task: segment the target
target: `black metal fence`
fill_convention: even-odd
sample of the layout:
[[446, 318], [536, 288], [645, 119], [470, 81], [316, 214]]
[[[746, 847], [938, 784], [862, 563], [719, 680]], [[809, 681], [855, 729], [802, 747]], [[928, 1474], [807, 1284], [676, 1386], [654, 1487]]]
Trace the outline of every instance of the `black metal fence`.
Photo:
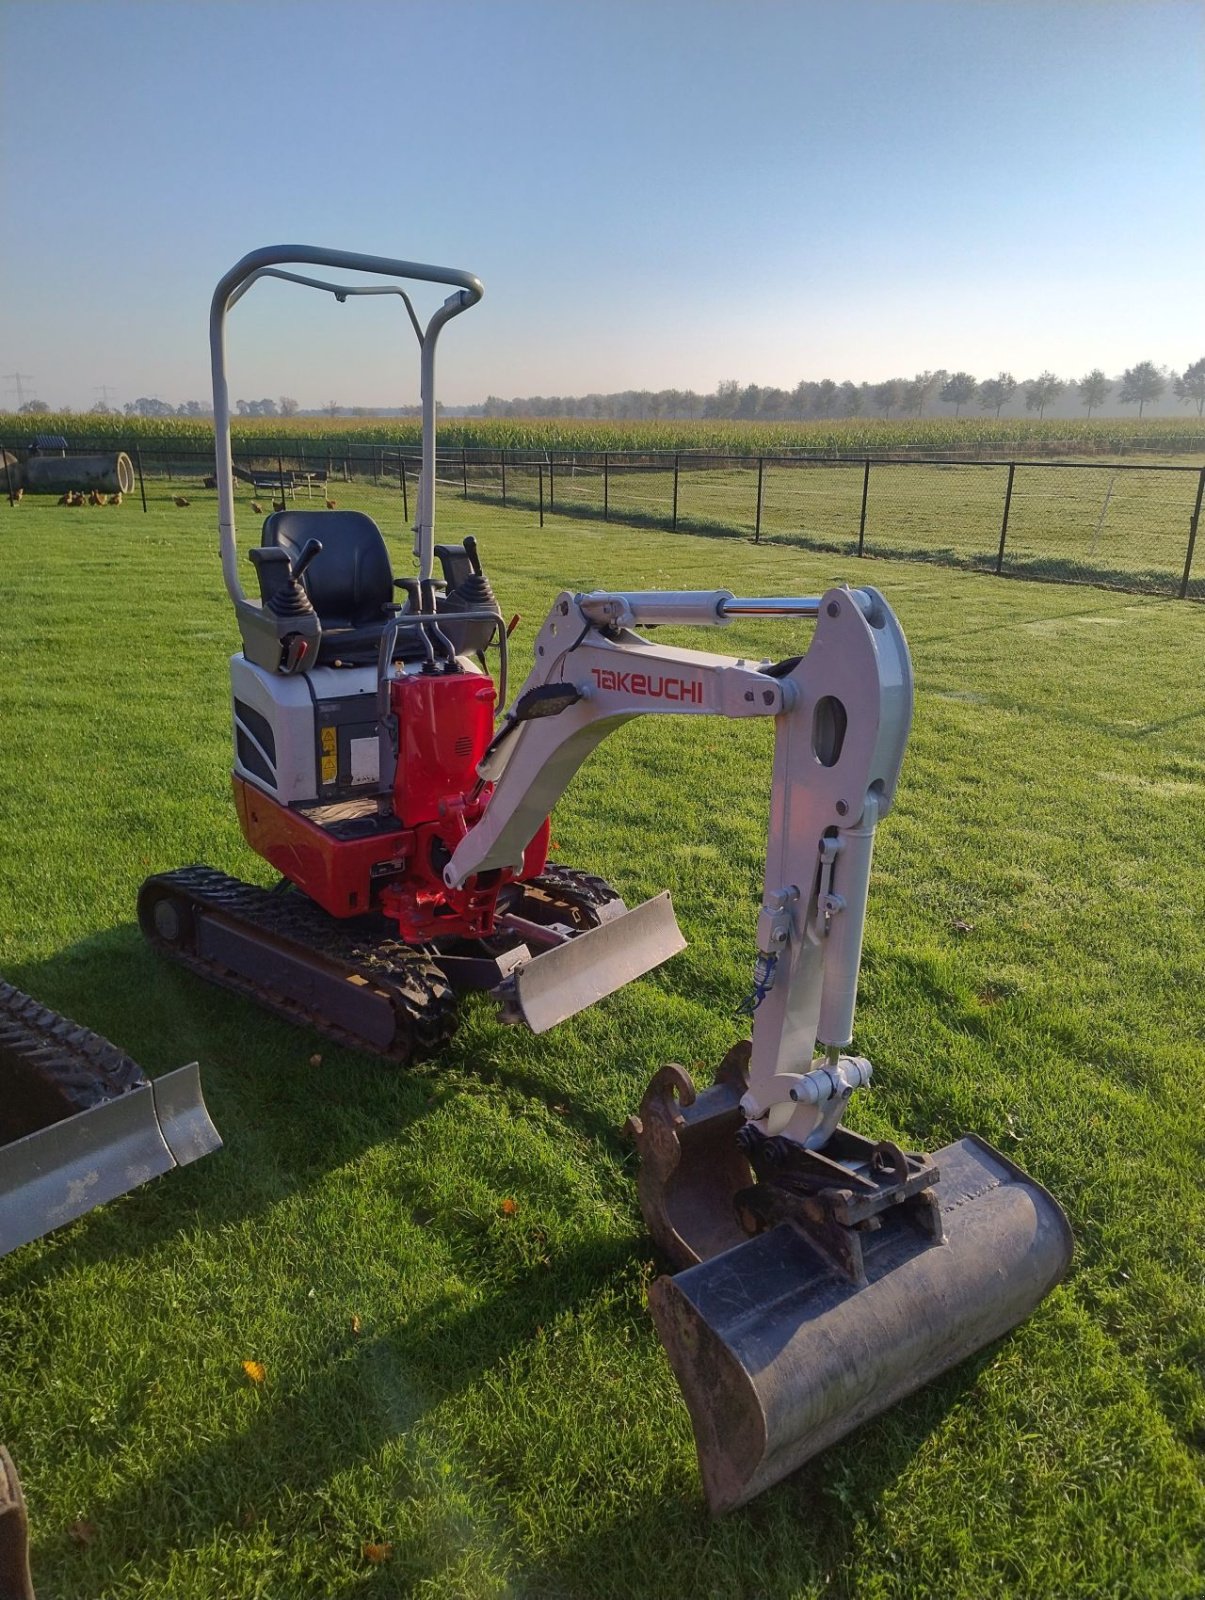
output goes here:
[[[620, 522], [713, 536], [733, 536], [843, 555], [922, 560], [1007, 575], [1205, 599], [1205, 555], [1193, 565], [1205, 483], [1205, 467], [1149, 463], [967, 460], [888, 456], [839, 459], [777, 454], [760, 456], [662, 452], [491, 450], [458, 448], [437, 453], [438, 493], [547, 515]], [[238, 494], [262, 505], [309, 500], [354, 505], [372, 490], [397, 492], [408, 520], [418, 479], [419, 451], [352, 440], [336, 449], [288, 439], [234, 455]], [[136, 470], [141, 507], [213, 486], [211, 453], [158, 442], [127, 447]]]

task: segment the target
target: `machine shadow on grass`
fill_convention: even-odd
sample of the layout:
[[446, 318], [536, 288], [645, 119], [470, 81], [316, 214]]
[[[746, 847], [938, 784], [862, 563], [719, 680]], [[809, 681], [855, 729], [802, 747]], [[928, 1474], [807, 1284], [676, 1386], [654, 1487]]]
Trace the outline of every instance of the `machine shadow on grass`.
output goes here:
[[[525, 1269], [486, 1302], [467, 1311], [442, 1300], [381, 1336], [357, 1338], [345, 1325], [333, 1335], [312, 1376], [297, 1388], [267, 1383], [256, 1419], [239, 1433], [191, 1450], [182, 1436], [179, 1459], [148, 1482], [132, 1480], [121, 1493], [87, 1506], [85, 1516], [97, 1534], [85, 1550], [74, 1546], [61, 1530], [44, 1530], [37, 1539], [33, 1558], [37, 1569], [73, 1575], [63, 1593], [101, 1593], [95, 1582], [127, 1561], [166, 1561], [178, 1547], [195, 1545], [216, 1530], [228, 1529], [234, 1538], [261, 1518], [271, 1527], [276, 1515], [296, 1521], [296, 1508], [283, 1509], [295, 1496], [317, 1495], [335, 1474], [372, 1459], [394, 1439], [410, 1433], [428, 1413], [536, 1337], [541, 1327], [585, 1302], [607, 1281], [618, 1282], [631, 1255], [627, 1241], [595, 1240], [546, 1267]], [[400, 1503], [419, 1492], [425, 1463], [421, 1443], [412, 1462], [387, 1467], [392, 1496]], [[332, 1539], [347, 1540], [348, 1528], [330, 1528]], [[316, 1506], [314, 1522], [325, 1519]]]
[[[189, 1450], [151, 1482], [130, 1482], [121, 1493], [83, 1508], [95, 1536], [82, 1548], [60, 1530], [45, 1530], [35, 1539], [34, 1567], [72, 1593], [102, 1592], [94, 1586], [127, 1562], [166, 1564], [180, 1547], [200, 1544], [216, 1533], [236, 1540], [258, 1523], [322, 1535], [343, 1546], [358, 1537], [324, 1507], [323, 1490], [335, 1475], [376, 1458], [390, 1443], [416, 1430], [428, 1414], [539, 1336], [541, 1328], [588, 1301], [603, 1283], [620, 1284], [630, 1252], [626, 1242], [598, 1240], [560, 1258], [554, 1272], [543, 1268], [519, 1273], [491, 1300], [466, 1312], [443, 1301], [385, 1335], [358, 1340], [348, 1331], [334, 1335], [318, 1372], [298, 1388], [265, 1389], [261, 1413], [239, 1434]], [[686, 1489], [632, 1507], [630, 1513], [584, 1535], [574, 1532], [555, 1553], [520, 1574], [525, 1593], [615, 1594], [658, 1596], [665, 1593], [665, 1573], [648, 1569], [650, 1541], [688, 1551], [700, 1585], [717, 1550], [736, 1556], [747, 1543], [752, 1561], [773, 1524], [805, 1517], [819, 1530], [813, 1556], [818, 1577], [848, 1559], [863, 1513], [869, 1514], [996, 1356], [994, 1344], [843, 1440], [753, 1503], [717, 1522], [708, 1515], [692, 1471]], [[416, 1561], [416, 1552], [399, 1543], [393, 1565], [323, 1592], [332, 1600], [400, 1593], [399, 1584], [438, 1577], [438, 1560]], [[413, 1454], [379, 1467], [399, 1505], [421, 1494], [429, 1447], [416, 1438]], [[530, 1494], [532, 1486], [509, 1482], [500, 1462], [476, 1463], [502, 1497], [483, 1509], [496, 1518], [508, 1499]], [[315, 1496], [313, 1519], [297, 1529], [297, 1499]], [[594, 1572], [605, 1575], [597, 1592], [582, 1576]], [[389, 1405], [373, 1405], [373, 1396], [387, 1392]], [[321, 1452], [298, 1441], [326, 1440]]]
[[[47, 961], [15, 964], [5, 976], [108, 1038], [155, 1078], [190, 1060], [199, 1060], [205, 1099], [225, 1148], [77, 1220], [68, 1235], [50, 1235], [51, 1247], [2, 1264], [11, 1285], [52, 1278], [64, 1254], [77, 1261], [135, 1256], [197, 1223], [214, 1228], [245, 1219], [314, 1186], [325, 1173], [428, 1114], [439, 1098], [438, 1081], [340, 1048], [318, 1035], [269, 1017], [247, 1000], [213, 989], [157, 958], [145, 945], [136, 926], [128, 925], [79, 941]], [[152, 987], [157, 999], [144, 1002]]]
[[[843, 1584], [839, 1575], [887, 1495], [952, 1412], [969, 1396], [1005, 1341], [996, 1341], [900, 1402], [890, 1412], [866, 1422], [746, 1505], [717, 1519], [709, 1514], [692, 1471], [685, 1492], [639, 1502], [627, 1513], [583, 1534], [575, 1530], [559, 1550], [522, 1574], [523, 1592], [543, 1596], [625, 1596], [625, 1600], [661, 1600], [668, 1594], [750, 1593], [768, 1600], [793, 1600], [806, 1576], [795, 1566], [775, 1584], [766, 1557], [786, 1530], [807, 1529], [810, 1574], [833, 1600], [857, 1600], [853, 1579]], [[680, 1556], [650, 1571], [648, 1551], [660, 1548]], [[724, 1589], [715, 1576], [720, 1562], [730, 1575], [742, 1573], [731, 1589]], [[597, 1588], [582, 1576], [600, 1573]]]
[[[129, 1476], [118, 1493], [80, 1510], [97, 1535], [86, 1547], [74, 1545], [61, 1527], [35, 1530], [34, 1569], [66, 1593], [100, 1593], [125, 1562], [163, 1564], [216, 1534], [234, 1541], [259, 1518], [284, 1540], [297, 1523], [296, 1498], [315, 1497], [314, 1512], [298, 1533], [327, 1535], [324, 1490], [336, 1474], [377, 1459], [392, 1441], [410, 1436], [436, 1407], [504, 1365], [552, 1323], [611, 1289], [632, 1320], [645, 1321], [633, 1284], [633, 1259], [649, 1247], [626, 1236], [586, 1240], [533, 1267], [499, 1257], [495, 1292], [470, 1310], [442, 1296], [386, 1332], [359, 1340], [346, 1327], [330, 1332], [303, 1382], [267, 1385], [256, 1416], [241, 1432], [192, 1449], [183, 1435], [175, 1462], [146, 1482]], [[127, 924], [80, 942], [49, 962], [25, 965], [13, 976], [89, 1022], [96, 1021], [155, 1074], [198, 1053], [213, 1113], [229, 1150], [84, 1219], [61, 1245], [10, 1271], [10, 1287], [51, 1282], [63, 1267], [145, 1252], [198, 1225], [214, 1231], [314, 1188], [328, 1171], [422, 1119], [440, 1099], [440, 1061], [406, 1071], [343, 1051], [159, 962]], [[684, 1536], [702, 1584], [708, 1552], [755, 1552], [761, 1529], [812, 1514], [818, 1501], [832, 1510], [814, 1554], [817, 1577], [849, 1560], [858, 1519], [842, 1513], [871, 1510], [994, 1357], [995, 1344], [857, 1432], [752, 1505], [715, 1524], [708, 1518], [691, 1469], [685, 1488], [566, 1541], [521, 1579], [537, 1593], [590, 1593], [580, 1576], [598, 1571], [613, 1594], [617, 1564], [625, 1594], [663, 1594], [663, 1574], [648, 1571], [648, 1541]], [[466, 1075], [548, 1104], [553, 1078], [496, 1056], [478, 1070], [452, 1045], [447, 1092], [459, 1093]], [[400, 1543], [394, 1564], [327, 1591], [331, 1600], [397, 1594], [400, 1584], [438, 1576], [438, 1562], [422, 1571], [423, 1551], [407, 1555]], [[401, 1169], [390, 1177], [397, 1205], [462, 1249], [471, 1230], [463, 1220], [429, 1214], [427, 1187]], [[615, 1155], [628, 1147], [603, 1113], [573, 1106], [570, 1091], [555, 1089], [568, 1122]], [[422, 1491], [423, 1441], [416, 1436], [417, 1457], [381, 1466], [399, 1506]], [[488, 1510], [504, 1516], [506, 1502], [531, 1490], [509, 1479], [503, 1462], [484, 1460], [479, 1476], [499, 1486]], [[328, 1537], [343, 1544], [350, 1530], [332, 1524]], [[154, 979], [161, 998], [139, 1007]], [[306, 1067], [312, 1053], [324, 1056], [321, 1068]], [[167, 1019], [180, 1023], [178, 1050]]]
[[[582, 1105], [556, 1077], [495, 1057], [478, 1062], [451, 1042], [441, 1055], [406, 1067], [333, 1044], [315, 1031], [272, 1017], [245, 998], [214, 988], [157, 957], [145, 944], [136, 926], [126, 924], [77, 942], [47, 961], [15, 964], [5, 976], [110, 1039], [154, 1078], [197, 1058], [208, 1108], [225, 1144], [222, 1150], [78, 1219], [67, 1234], [50, 1235], [51, 1245], [0, 1264], [10, 1291], [51, 1281], [66, 1264], [134, 1257], [199, 1224], [213, 1230], [251, 1218], [316, 1187], [328, 1173], [435, 1112], [446, 1097], [461, 1092], [466, 1078], [483, 1089], [500, 1088], [543, 1106], [611, 1159], [635, 1167], [634, 1149], [617, 1123], [600, 1110]], [[414, 1193], [411, 1211], [425, 1218], [424, 1194]], [[153, 985], [161, 998], [151, 1008], [141, 1002]]]

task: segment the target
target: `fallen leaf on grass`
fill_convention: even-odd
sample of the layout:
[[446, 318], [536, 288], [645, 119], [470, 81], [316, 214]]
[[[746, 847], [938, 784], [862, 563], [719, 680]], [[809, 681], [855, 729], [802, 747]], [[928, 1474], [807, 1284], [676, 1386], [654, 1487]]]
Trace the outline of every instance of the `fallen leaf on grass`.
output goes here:
[[515, 1200], [509, 1197], [502, 1200], [499, 1209], [502, 1214], [509, 1217], [515, 1215], [518, 1208]]
[[319, 1053], [313, 1053], [309, 1059], [309, 1065], [312, 1067], [319, 1067], [322, 1063], [322, 1055]]
[[351, 1331], [354, 1335], [359, 1336], [362, 1329], [362, 1323], [359, 1314], [353, 1314], [350, 1323]]
[[266, 1369], [263, 1363], [249, 1359], [242, 1362], [242, 1369], [251, 1381], [256, 1384], [262, 1384], [266, 1377]]
[[83, 1519], [78, 1519], [68, 1530], [69, 1536], [74, 1543], [83, 1546], [88, 1546], [95, 1540], [98, 1531], [95, 1525]]
[[366, 1542], [362, 1544], [361, 1551], [363, 1558], [374, 1564], [382, 1564], [390, 1559], [394, 1548], [390, 1542]]

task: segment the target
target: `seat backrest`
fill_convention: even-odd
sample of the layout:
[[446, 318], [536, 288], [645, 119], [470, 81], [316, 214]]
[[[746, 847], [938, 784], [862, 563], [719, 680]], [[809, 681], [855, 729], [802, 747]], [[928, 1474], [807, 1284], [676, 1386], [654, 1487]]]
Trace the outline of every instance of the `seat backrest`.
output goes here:
[[317, 538], [324, 548], [303, 574], [302, 582], [324, 626], [357, 626], [381, 619], [384, 606], [394, 598], [392, 572], [387, 548], [377, 525], [367, 514], [348, 510], [292, 510], [271, 513], [264, 522], [261, 544], [285, 548], [294, 561], [310, 538]]

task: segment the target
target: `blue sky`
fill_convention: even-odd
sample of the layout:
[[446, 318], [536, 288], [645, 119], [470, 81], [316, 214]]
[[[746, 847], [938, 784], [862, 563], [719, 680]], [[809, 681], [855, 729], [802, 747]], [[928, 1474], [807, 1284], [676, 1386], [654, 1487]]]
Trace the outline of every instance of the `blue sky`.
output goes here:
[[[722, 377], [791, 387], [802, 377], [876, 381], [928, 367], [1078, 376], [1096, 364], [1113, 373], [1144, 358], [1178, 368], [1205, 353], [1205, 4], [889, 0], [596, 3], [374, 3], [370, 0], [0, 0], [0, 371], [29, 373], [40, 398], [86, 408], [104, 383], [113, 397], [206, 398], [206, 308], [216, 278], [249, 248], [288, 239], [464, 266], [484, 279], [486, 300], [444, 334], [439, 388], [443, 400], [672, 386], [711, 390]], [[386, 406], [418, 397], [411, 334], [379, 301], [340, 308], [300, 289], [263, 285], [235, 312], [233, 392]]]

